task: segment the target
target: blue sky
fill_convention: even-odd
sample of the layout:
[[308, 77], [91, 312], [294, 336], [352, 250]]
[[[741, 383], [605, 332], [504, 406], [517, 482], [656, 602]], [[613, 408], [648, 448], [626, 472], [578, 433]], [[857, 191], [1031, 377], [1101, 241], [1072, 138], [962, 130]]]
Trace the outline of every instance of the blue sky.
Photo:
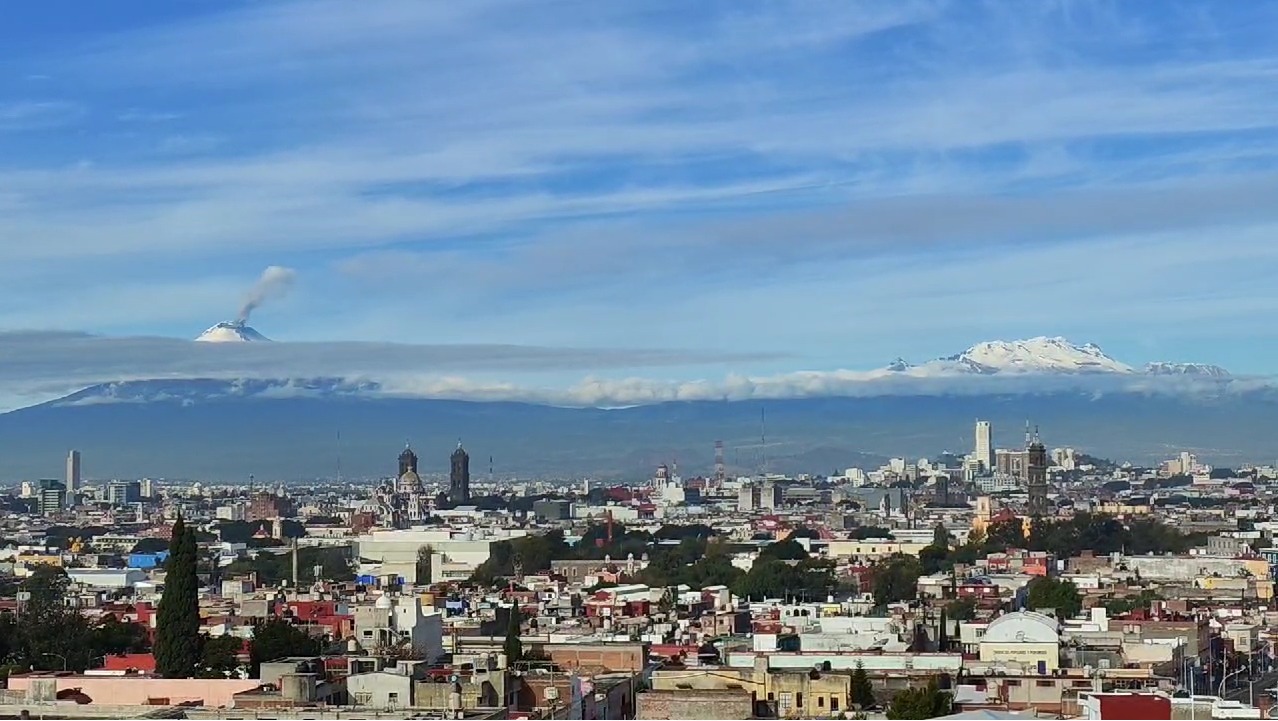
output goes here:
[[[581, 1], [157, 2], [42, 2], [11, 6], [0, 37], [0, 328], [187, 337], [234, 314], [249, 286], [268, 264], [297, 269], [295, 290], [258, 310], [252, 323], [276, 340], [696, 349], [712, 355], [646, 370], [647, 377], [681, 378], [878, 367], [898, 355], [921, 361], [988, 339], [1056, 335], [1097, 343], [1128, 363], [1165, 359], [1216, 362], [1242, 374], [1274, 371], [1278, 210], [1278, 5], [1268, 3], [711, 1], [638, 3]], [[539, 368], [538, 383], [582, 376], [578, 365], [555, 376]]]

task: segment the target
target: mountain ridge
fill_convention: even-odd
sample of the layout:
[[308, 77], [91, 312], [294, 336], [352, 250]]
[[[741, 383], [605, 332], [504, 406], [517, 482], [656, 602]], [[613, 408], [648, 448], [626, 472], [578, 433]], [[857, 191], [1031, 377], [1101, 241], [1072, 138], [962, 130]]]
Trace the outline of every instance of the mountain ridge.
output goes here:
[[[54, 477], [68, 447], [83, 451], [89, 477], [247, 478], [308, 479], [331, 477], [339, 462], [351, 477], [388, 475], [403, 438], [411, 438], [416, 446], [441, 448], [438, 472], [460, 436], [478, 459], [493, 455], [498, 477], [512, 474], [639, 479], [677, 458], [684, 469], [710, 465], [713, 441], [724, 440], [732, 472], [757, 473], [765, 456], [770, 470], [780, 472], [830, 472], [853, 466], [876, 467], [887, 458], [970, 451], [972, 418], [992, 420], [999, 429], [1017, 429], [1008, 447], [1015, 447], [1026, 418], [1042, 426], [1048, 444], [1074, 447], [1100, 456], [1152, 462], [1189, 449], [1208, 461], [1232, 466], [1244, 461], [1269, 462], [1278, 455], [1278, 441], [1266, 430], [1278, 424], [1278, 389], [1232, 377], [1214, 365], [1163, 362], [1134, 367], [1112, 359], [1094, 344], [1076, 345], [1060, 339], [989, 342], [943, 360], [875, 372], [830, 372], [831, 383], [814, 382], [811, 371], [779, 385], [755, 378], [738, 384], [748, 395], [733, 398], [713, 389], [702, 397], [648, 397], [624, 407], [496, 397], [480, 400], [423, 396], [374, 380], [325, 376], [309, 378], [200, 378], [121, 381], [90, 386], [55, 400], [0, 414], [0, 479]], [[761, 453], [759, 413], [766, 413], [768, 447]]]
[[994, 340], [980, 342], [957, 354], [937, 358], [918, 365], [912, 364], [899, 357], [884, 367], [885, 371], [925, 377], [936, 377], [948, 375], [1047, 374], [1085, 375], [1094, 374], [1139, 375], [1172, 375], [1226, 378], [1231, 376], [1224, 368], [1209, 364], [1160, 361], [1149, 362], [1139, 369], [1110, 356], [1094, 343], [1076, 344], [1063, 337], [1038, 336], [1032, 338], [1012, 341]]

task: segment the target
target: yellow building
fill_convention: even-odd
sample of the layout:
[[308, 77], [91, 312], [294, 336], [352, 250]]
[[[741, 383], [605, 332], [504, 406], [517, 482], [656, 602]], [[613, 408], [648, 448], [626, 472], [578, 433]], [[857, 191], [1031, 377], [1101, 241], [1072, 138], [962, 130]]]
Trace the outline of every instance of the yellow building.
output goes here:
[[861, 560], [874, 560], [898, 554], [916, 556], [929, 544], [921, 542], [904, 542], [886, 539], [868, 540], [832, 540], [828, 542], [828, 555], [833, 558], [849, 558]]
[[1014, 518], [1019, 518], [1022, 522], [1022, 532], [1027, 539], [1032, 529], [1033, 518], [1024, 515], [1018, 516], [1013, 514], [1005, 508], [995, 513], [993, 506], [993, 500], [987, 496], [981, 496], [976, 499], [976, 505], [971, 524], [971, 535], [976, 536], [986, 536], [990, 526], [995, 523]]

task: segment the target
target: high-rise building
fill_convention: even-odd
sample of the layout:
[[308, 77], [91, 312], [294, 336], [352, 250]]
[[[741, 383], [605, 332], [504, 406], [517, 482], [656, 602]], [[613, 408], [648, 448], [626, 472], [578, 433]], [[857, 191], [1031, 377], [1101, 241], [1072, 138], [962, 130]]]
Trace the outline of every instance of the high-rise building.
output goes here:
[[974, 458], [982, 464], [987, 472], [992, 472], [995, 468], [994, 448], [992, 442], [992, 426], [989, 421], [977, 420], [975, 426]]
[[107, 499], [110, 505], [118, 507], [140, 502], [142, 497], [140, 481], [113, 481], [108, 484], [107, 491]]
[[64, 481], [66, 500], [69, 505], [74, 505], [76, 494], [81, 487], [81, 453], [77, 450], [71, 450], [68, 454], [66, 461], [65, 477]]
[[1023, 481], [1027, 480], [1028, 449], [1015, 450], [999, 449], [995, 451], [995, 469], [996, 474], [1009, 476]]
[[470, 483], [469, 456], [459, 440], [456, 450], [450, 456], [450, 473], [449, 500], [455, 505], [470, 503]]
[[45, 515], [56, 513], [64, 508], [66, 503], [66, 488], [64, 483], [54, 480], [45, 479], [40, 481], [37, 499], [37, 509], [40, 514]]
[[1036, 428], [1032, 437], [1027, 437], [1026, 460], [1026, 479], [1029, 498], [1028, 510], [1030, 516], [1041, 516], [1050, 514], [1047, 473], [1048, 467], [1048, 453], [1046, 447], [1041, 441]]

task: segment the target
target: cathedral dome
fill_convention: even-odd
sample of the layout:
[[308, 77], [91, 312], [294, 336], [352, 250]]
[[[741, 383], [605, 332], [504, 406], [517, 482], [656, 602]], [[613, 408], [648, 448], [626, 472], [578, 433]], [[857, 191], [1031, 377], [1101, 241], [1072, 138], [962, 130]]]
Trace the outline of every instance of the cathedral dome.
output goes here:
[[422, 482], [420, 477], [415, 471], [409, 470], [403, 473], [399, 478], [397, 482], [397, 490], [402, 493], [407, 493], [420, 492], [422, 488]]

